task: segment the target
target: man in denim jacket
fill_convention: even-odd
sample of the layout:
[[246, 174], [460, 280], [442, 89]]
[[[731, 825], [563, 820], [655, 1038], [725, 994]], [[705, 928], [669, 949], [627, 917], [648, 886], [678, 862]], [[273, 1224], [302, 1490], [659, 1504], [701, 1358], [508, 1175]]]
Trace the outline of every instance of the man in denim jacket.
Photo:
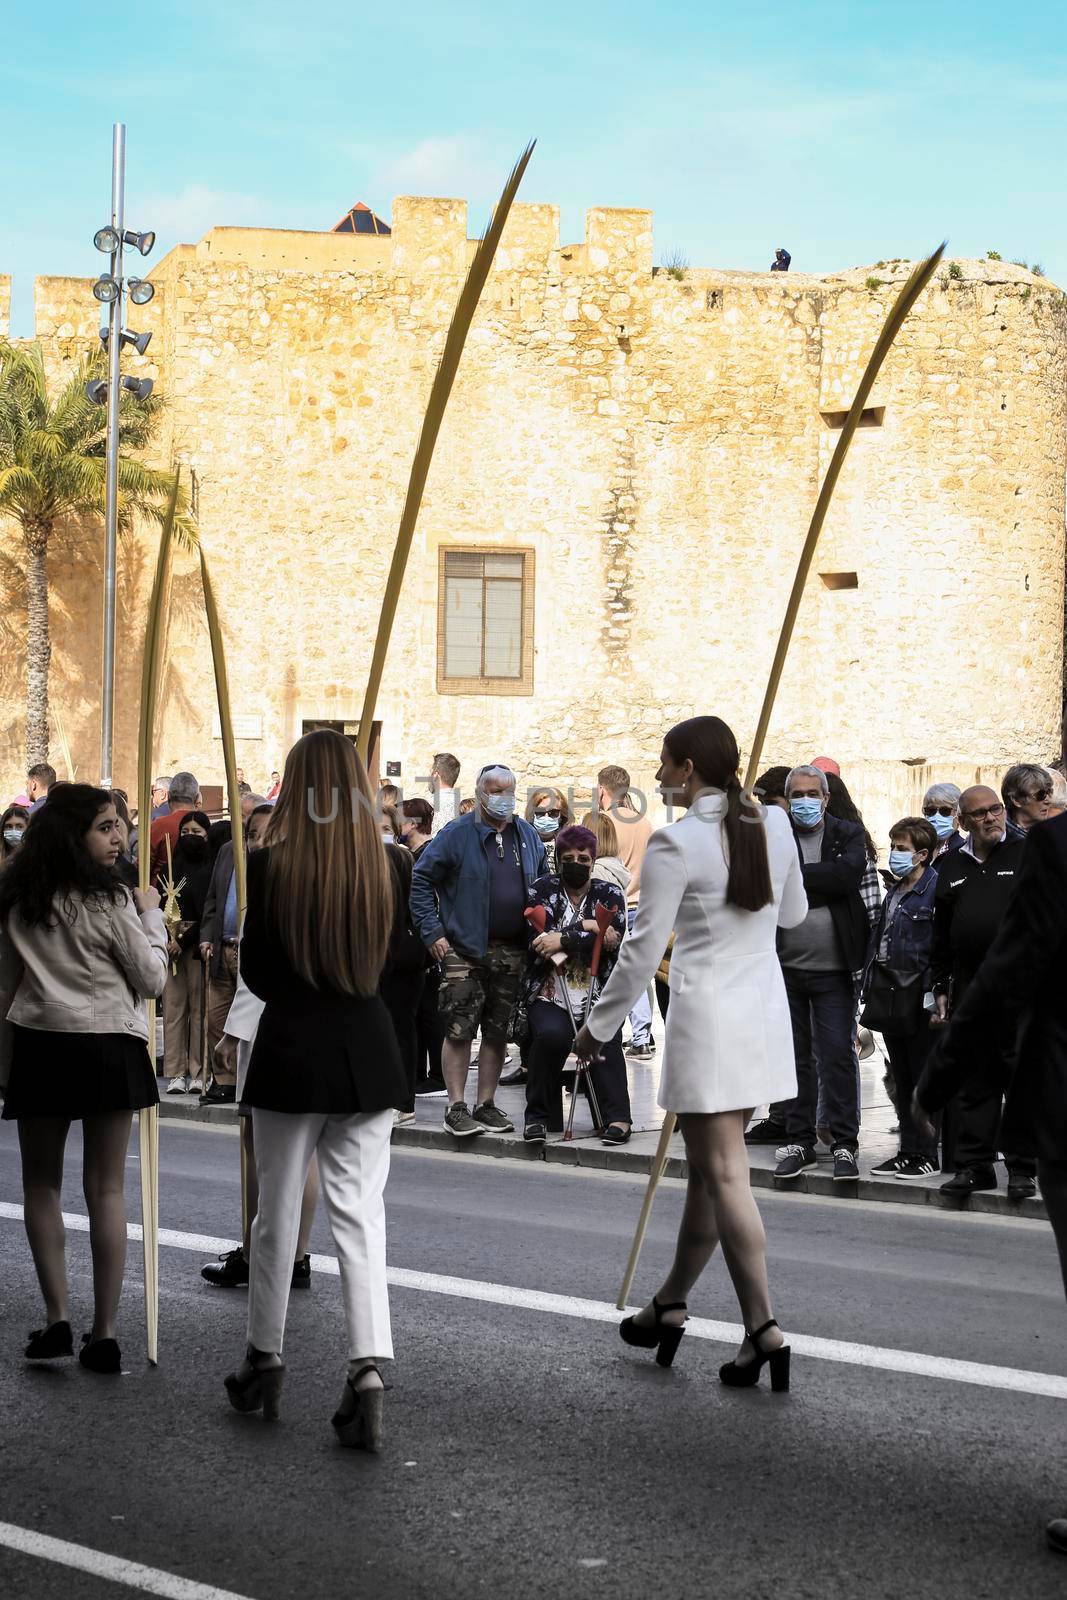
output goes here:
[[[426, 846], [415, 865], [411, 894], [412, 920], [431, 956], [443, 966], [438, 1009], [448, 1031], [442, 1049], [442, 1069], [450, 1101], [443, 1126], [456, 1137], [513, 1130], [513, 1123], [493, 1103], [503, 1065], [508, 1022], [525, 959], [526, 929], [524, 914], [532, 884], [548, 869], [544, 848], [535, 829], [516, 813], [514, 772], [502, 765], [483, 767], [476, 782], [476, 809], [446, 825]], [[478, 1098], [472, 1115], [465, 1101], [471, 1044], [480, 1027]]]

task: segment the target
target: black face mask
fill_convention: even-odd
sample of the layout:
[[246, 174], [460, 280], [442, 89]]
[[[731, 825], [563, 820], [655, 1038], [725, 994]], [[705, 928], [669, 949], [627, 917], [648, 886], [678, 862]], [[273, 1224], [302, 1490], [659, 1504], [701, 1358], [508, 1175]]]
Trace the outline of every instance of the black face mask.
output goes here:
[[591, 867], [586, 863], [567, 861], [560, 863], [560, 875], [563, 882], [568, 888], [578, 889], [582, 888], [589, 882], [591, 874]]
[[183, 854], [191, 861], [196, 861], [202, 859], [206, 856], [209, 841], [201, 836], [183, 834], [180, 839], [180, 847]]

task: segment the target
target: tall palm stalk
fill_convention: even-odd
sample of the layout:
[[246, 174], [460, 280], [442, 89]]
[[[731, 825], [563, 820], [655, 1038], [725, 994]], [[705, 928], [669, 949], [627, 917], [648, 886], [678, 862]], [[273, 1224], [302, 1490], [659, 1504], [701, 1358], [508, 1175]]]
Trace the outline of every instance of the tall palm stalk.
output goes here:
[[[26, 755], [28, 765], [47, 758], [49, 743], [49, 673], [51, 653], [48, 600], [48, 550], [57, 525], [69, 520], [103, 518], [105, 497], [106, 408], [90, 402], [85, 390], [86, 381], [106, 375], [102, 352], [83, 357], [63, 383], [50, 392], [40, 345], [17, 346], [0, 342], [0, 520], [9, 519], [19, 526], [23, 545], [26, 610]], [[153, 441], [163, 404], [154, 396], [142, 402], [124, 394], [120, 407], [120, 452], [118, 474], [119, 531], [128, 534], [137, 515], [163, 523], [174, 476], [135, 457]], [[192, 523], [183, 500], [176, 511], [177, 530], [192, 538]]]

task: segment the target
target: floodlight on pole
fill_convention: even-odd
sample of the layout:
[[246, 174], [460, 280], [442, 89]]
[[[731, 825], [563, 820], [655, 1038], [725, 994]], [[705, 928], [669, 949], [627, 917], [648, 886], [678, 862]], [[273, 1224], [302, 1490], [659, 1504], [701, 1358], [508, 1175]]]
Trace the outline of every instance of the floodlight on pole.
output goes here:
[[118, 250], [120, 241], [118, 232], [114, 227], [107, 225], [98, 230], [94, 236], [94, 245], [99, 251], [109, 254], [113, 254]]
[[[128, 329], [121, 329], [120, 338], [123, 344], [133, 347], [139, 355], [143, 356], [152, 338], [152, 332], [137, 333]], [[104, 347], [108, 347], [110, 336], [110, 328], [102, 327], [99, 331], [99, 336]]]
[[147, 304], [155, 295], [155, 286], [150, 280], [134, 277], [130, 277], [127, 281], [127, 290], [130, 300], [137, 305]]
[[101, 274], [92, 286], [92, 293], [98, 301], [110, 305], [118, 300], [121, 292], [120, 281], [114, 276], [110, 274]]
[[88, 380], [85, 386], [85, 392], [92, 403], [99, 405], [107, 405], [107, 381], [103, 379]]
[[128, 230], [123, 233], [124, 243], [138, 250], [142, 256], [147, 256], [154, 246], [156, 235], [153, 231], [141, 232]]
[[154, 387], [153, 380], [146, 378], [136, 378], [132, 376], [125, 376], [122, 381], [122, 388], [131, 394], [139, 401], [143, 401], [148, 398]]

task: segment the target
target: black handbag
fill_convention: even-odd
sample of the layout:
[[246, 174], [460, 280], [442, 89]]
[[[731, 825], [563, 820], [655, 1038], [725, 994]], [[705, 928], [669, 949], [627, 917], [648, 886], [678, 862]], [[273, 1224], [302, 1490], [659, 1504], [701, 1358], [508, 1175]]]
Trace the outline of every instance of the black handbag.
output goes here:
[[923, 1016], [924, 973], [920, 971], [903, 973], [876, 961], [873, 967], [860, 1019], [863, 1025], [876, 1032], [911, 1032], [917, 1027]]

